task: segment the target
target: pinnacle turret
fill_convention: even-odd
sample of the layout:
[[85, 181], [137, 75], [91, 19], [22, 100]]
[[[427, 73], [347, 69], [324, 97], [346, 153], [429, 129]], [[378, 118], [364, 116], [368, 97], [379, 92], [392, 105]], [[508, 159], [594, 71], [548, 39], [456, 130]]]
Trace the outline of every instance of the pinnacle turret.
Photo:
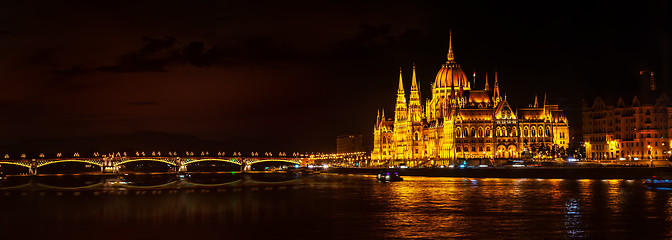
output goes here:
[[402, 72], [400, 67], [399, 76], [399, 81], [398, 94], [404, 94], [403, 84], [402, 77]]
[[420, 100], [420, 94], [418, 86], [417, 81], [415, 70], [415, 66], [413, 63], [413, 68], [412, 83], [410, 97], [409, 106], [409, 115], [411, 120], [415, 122], [420, 122], [422, 119], [422, 108]]
[[402, 73], [400, 67], [399, 84], [399, 88], [397, 94], [397, 100], [395, 108], [395, 121], [399, 121], [407, 119], [407, 104], [403, 87]]
[[419, 90], [416, 88], [418, 88], [416, 76], [415, 67], [414, 62], [413, 65], [413, 69], [412, 82], [411, 91], [415, 91]]
[[454, 55], [452, 47], [452, 31], [451, 29], [449, 40], [449, 50], [447, 56], [447, 62], [454, 62]]

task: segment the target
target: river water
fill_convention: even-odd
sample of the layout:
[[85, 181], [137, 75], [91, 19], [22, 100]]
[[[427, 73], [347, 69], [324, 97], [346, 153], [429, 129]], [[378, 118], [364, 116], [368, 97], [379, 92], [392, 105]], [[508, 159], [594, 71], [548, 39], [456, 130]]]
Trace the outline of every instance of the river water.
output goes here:
[[[647, 190], [642, 180], [495, 179], [420, 177], [404, 177], [404, 182], [380, 183], [372, 176], [340, 175], [327, 175], [323, 174], [276, 180], [268, 182], [248, 179], [217, 185], [217, 177], [208, 176], [208, 184], [171, 183], [163, 184], [156, 180], [144, 186], [124, 187], [97, 184], [93, 187], [79, 188], [62, 184], [57, 187], [49, 187], [49, 179], [23, 186], [0, 188], [0, 240], [15, 237], [30, 239], [46, 238], [67, 239], [352, 239], [434, 239], [457, 238], [480, 239], [505, 238], [542, 239], [593, 238], [624, 239], [672, 239], [672, 191]], [[165, 182], [175, 181], [173, 176]]]

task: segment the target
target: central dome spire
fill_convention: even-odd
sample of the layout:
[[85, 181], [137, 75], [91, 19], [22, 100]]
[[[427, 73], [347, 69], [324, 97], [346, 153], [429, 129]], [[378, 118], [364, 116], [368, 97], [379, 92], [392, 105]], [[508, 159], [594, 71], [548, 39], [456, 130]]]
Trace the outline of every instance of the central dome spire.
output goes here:
[[447, 62], [454, 62], [454, 55], [452, 47], [452, 30], [450, 31], [449, 44], [449, 50], [447, 56]]
[[470, 85], [466, 75], [457, 62], [455, 61], [452, 46], [452, 30], [450, 34], [449, 46], [449, 50], [447, 56], [447, 63], [443, 64], [435, 79], [435, 84], [434, 82], [433, 88], [445, 88], [462, 86], [466, 90], [470, 90]]

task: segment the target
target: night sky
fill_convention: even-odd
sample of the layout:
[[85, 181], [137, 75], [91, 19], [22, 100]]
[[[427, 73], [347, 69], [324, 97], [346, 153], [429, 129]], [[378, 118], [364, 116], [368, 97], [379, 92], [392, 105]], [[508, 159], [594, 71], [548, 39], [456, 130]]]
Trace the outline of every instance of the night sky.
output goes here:
[[217, 1], [35, 1], [4, 1], [0, 6], [0, 144], [10, 144], [29, 139], [46, 138], [54, 139], [150, 131], [191, 135], [211, 140], [225, 140], [233, 138], [262, 139], [293, 150], [335, 152], [335, 136], [345, 134], [362, 134], [369, 146], [377, 110], [384, 107], [388, 117], [392, 116], [398, 82], [398, 69], [402, 67], [406, 89], [410, 89], [411, 67], [415, 62], [423, 98], [429, 98], [430, 84], [445, 61], [451, 29], [456, 60], [469, 76], [476, 70], [478, 89], [483, 87], [485, 73], [499, 72], [500, 88], [513, 106], [523, 107], [547, 93], [549, 103], [559, 103], [569, 114], [572, 127], [578, 128], [581, 99], [587, 96], [615, 95], [636, 87], [639, 69], [651, 69], [658, 74], [659, 87], [669, 90], [670, 77], [671, 25], [670, 4], [663, 0], [650, 2], [539, 2], [519, 3], [499, 2], [405, 1], [401, 3], [359, 1], [355, 2]]

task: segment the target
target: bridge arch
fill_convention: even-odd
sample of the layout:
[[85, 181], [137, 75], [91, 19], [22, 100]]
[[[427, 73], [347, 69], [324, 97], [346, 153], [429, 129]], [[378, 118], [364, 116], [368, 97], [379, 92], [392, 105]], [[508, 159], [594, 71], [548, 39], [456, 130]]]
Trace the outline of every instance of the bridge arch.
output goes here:
[[210, 161], [225, 162], [234, 164], [239, 165], [241, 165], [241, 162], [237, 159], [225, 159], [211, 158], [207, 158], [205, 159], [197, 159], [183, 160], [183, 165], [188, 165], [194, 163]]
[[78, 159], [62, 159], [64, 160], [48, 161], [38, 162], [36, 165], [38, 168], [41, 167], [57, 163], [70, 162], [78, 162], [90, 164], [100, 166], [102, 166], [102, 163], [97, 161], [93, 161]]
[[26, 168], [30, 168], [30, 163], [25, 163], [9, 162], [0, 162], [0, 164], [4, 164], [11, 165], [21, 166]]
[[252, 160], [247, 162], [248, 165], [251, 165], [264, 162], [283, 162], [295, 164], [299, 164], [301, 163], [300, 160], [279, 159], [278, 159], [260, 159], [256, 160]]
[[137, 159], [124, 159], [120, 161], [116, 162], [114, 162], [114, 165], [115, 167], [120, 166], [124, 164], [132, 162], [145, 161], [160, 162], [168, 164], [172, 166], [176, 166], [176, 164], [175, 162], [168, 159], [164, 159], [146, 158], [141, 158]]

